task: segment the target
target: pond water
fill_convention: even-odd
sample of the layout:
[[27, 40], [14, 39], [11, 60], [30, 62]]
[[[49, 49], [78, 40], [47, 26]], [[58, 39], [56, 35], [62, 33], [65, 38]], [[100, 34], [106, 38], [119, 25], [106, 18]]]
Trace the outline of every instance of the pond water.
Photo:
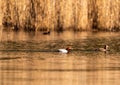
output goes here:
[[[53, 32], [52, 31], [50, 35], [43, 35], [42, 32], [35, 32], [37, 33], [32, 32], [28, 33], [29, 32], [13, 32], [1, 31], [0, 38], [0, 85], [120, 85], [120, 36], [120, 32], [114, 32], [116, 33], [108, 32], [76, 32], [66, 31], [61, 33]], [[57, 52], [57, 49], [61, 48], [65, 48], [69, 46], [73, 48], [69, 54], [64, 54]], [[96, 48], [102, 47], [107, 44], [111, 50], [107, 52], [103, 52], [95, 51]]]

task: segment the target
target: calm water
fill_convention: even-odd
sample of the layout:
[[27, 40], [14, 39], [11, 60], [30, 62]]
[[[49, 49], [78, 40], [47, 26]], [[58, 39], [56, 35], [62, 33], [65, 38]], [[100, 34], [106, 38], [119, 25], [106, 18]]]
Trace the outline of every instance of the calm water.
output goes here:
[[[42, 32], [33, 33], [15, 32], [5, 32], [1, 31], [0, 38], [0, 85], [120, 85], [120, 37], [120, 33], [113, 33], [107, 32], [103, 33], [81, 32], [68, 32], [68, 31], [61, 33], [52, 32], [50, 35], [43, 35]], [[67, 48], [65, 47], [70, 46], [74, 49], [68, 54], [63, 54], [56, 52], [57, 49], [62, 48]], [[106, 44], [110, 46], [110, 51], [106, 53], [97, 51], [93, 51], [99, 47], [104, 47], [102, 46]]]

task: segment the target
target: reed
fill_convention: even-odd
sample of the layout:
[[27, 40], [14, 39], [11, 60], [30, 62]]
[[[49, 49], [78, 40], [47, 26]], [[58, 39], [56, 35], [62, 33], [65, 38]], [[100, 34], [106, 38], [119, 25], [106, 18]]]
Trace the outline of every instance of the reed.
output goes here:
[[29, 31], [46, 30], [59, 30], [57, 31], [66, 30], [106, 30], [111, 31], [120, 30], [120, 0], [5, 0], [1, 0], [0, 3], [3, 3], [1, 4], [2, 18], [2, 22], [3, 26], [7, 27], [11, 27], [15, 30], [25, 30]]

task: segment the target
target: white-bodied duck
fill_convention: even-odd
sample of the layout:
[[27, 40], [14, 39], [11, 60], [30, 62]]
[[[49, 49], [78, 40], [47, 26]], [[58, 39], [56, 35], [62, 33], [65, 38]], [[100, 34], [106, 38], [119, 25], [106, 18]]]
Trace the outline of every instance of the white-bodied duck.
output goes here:
[[59, 49], [57, 50], [61, 53], [69, 53], [71, 49], [72, 48], [68, 47], [65, 49]]

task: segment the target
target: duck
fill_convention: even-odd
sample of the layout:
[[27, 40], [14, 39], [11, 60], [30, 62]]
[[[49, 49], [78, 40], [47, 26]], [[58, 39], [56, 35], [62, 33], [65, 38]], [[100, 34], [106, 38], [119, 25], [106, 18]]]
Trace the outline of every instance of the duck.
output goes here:
[[58, 49], [58, 52], [67, 54], [68, 53], [69, 53], [71, 49], [72, 48], [68, 47], [65, 49]]
[[109, 50], [109, 46], [107, 45], [105, 45], [104, 48], [102, 48], [96, 49], [99, 51], [105, 52]]
[[50, 33], [50, 31], [46, 31], [48, 32], [43, 32], [43, 35], [49, 35]]

